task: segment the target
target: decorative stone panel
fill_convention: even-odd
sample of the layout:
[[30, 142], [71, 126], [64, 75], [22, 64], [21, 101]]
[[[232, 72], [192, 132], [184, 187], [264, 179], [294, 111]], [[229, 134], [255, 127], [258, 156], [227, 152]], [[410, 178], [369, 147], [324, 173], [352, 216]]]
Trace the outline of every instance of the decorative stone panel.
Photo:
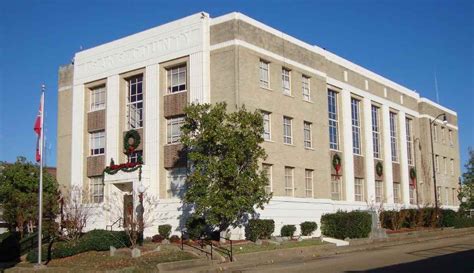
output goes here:
[[360, 178], [364, 178], [365, 176], [365, 168], [364, 157], [355, 155], [353, 156], [354, 160], [354, 177]]
[[396, 163], [392, 163], [393, 182], [401, 183], [400, 164]]
[[102, 155], [98, 156], [91, 156], [87, 157], [87, 176], [89, 177], [102, 175], [105, 167], [105, 155]]
[[105, 130], [106, 124], [106, 111], [105, 109], [103, 110], [95, 111], [87, 113], [87, 126], [88, 132], [98, 131], [101, 130]]
[[164, 102], [164, 114], [165, 118], [181, 115], [184, 115], [184, 108], [187, 106], [188, 100], [187, 98], [188, 92], [180, 92], [178, 93], [165, 95], [163, 100]]
[[164, 145], [164, 168], [168, 168], [185, 167], [187, 162], [187, 159], [183, 144], [174, 144], [170, 145]]

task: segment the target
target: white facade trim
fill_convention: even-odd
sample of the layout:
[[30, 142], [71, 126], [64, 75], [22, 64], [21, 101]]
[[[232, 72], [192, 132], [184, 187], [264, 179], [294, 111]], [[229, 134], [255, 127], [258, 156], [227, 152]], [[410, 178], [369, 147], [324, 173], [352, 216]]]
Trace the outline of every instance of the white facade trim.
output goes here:
[[83, 158], [88, 156], [84, 154], [84, 134], [85, 96], [85, 86], [82, 84], [78, 84], [73, 86], [73, 92], [72, 119], [72, 137], [71, 141], [72, 145], [71, 150], [71, 175], [70, 180], [71, 186], [74, 186], [82, 188], [83, 182]]
[[159, 109], [159, 99], [160, 95], [159, 88], [159, 64], [154, 64], [146, 67], [145, 76], [146, 76], [145, 83], [145, 109], [146, 113], [144, 122], [145, 124], [144, 132], [145, 136], [144, 162], [146, 166], [158, 166], [155, 168], [150, 168], [150, 180], [145, 180], [143, 185], [148, 189], [147, 191], [158, 196], [159, 190], [159, 183], [152, 183], [158, 181], [159, 181], [159, 164], [160, 146], [158, 141], [159, 139], [159, 128], [160, 124]]
[[350, 116], [351, 118], [351, 93], [347, 90], [343, 89], [340, 93], [341, 101], [342, 118], [339, 119], [342, 121], [343, 148], [343, 157], [342, 161], [343, 171], [343, 176], [345, 188], [345, 199], [350, 202], [355, 200], [354, 193], [354, 160], [352, 139], [352, 126]]
[[364, 141], [365, 153], [365, 173], [367, 200], [370, 204], [375, 203], [376, 199], [375, 192], [375, 178], [374, 169], [373, 143], [372, 128], [372, 116], [371, 109], [372, 105], [371, 100], [367, 98], [363, 98], [362, 104], [363, 118], [363, 130], [365, 142]]
[[410, 205], [409, 188], [409, 173], [407, 144], [406, 125], [406, 116], [403, 111], [399, 111], [398, 114], [399, 141], [400, 153], [400, 167], [401, 175], [400, 179], [401, 185], [401, 191], [402, 201], [406, 207]]
[[106, 128], [106, 139], [105, 160], [107, 165], [111, 158], [118, 159], [120, 151], [119, 147], [120, 131], [121, 131], [119, 127], [120, 121], [120, 77], [117, 75], [115, 75], [107, 78], [106, 89]]
[[382, 136], [383, 142], [382, 146], [383, 152], [383, 162], [384, 190], [385, 198], [387, 204], [393, 205], [394, 201], [393, 190], [393, 177], [392, 158], [390, 136], [389, 108], [387, 105], [383, 104], [381, 108], [382, 112]]
[[439, 104], [432, 101], [427, 98], [421, 98], [417, 101], [419, 102], [423, 102], [429, 104], [446, 112], [455, 116], [457, 116], [457, 113], [454, 111], [444, 106], [440, 105]]

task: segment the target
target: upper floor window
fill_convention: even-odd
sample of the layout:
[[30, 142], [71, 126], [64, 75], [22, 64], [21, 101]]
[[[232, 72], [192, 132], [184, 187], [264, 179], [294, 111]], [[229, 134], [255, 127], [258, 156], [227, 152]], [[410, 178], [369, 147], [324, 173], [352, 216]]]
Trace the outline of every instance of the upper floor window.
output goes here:
[[289, 69], [283, 68], [282, 69], [282, 83], [283, 93], [286, 95], [291, 95], [291, 81], [290, 77], [291, 73]]
[[167, 70], [167, 85], [168, 93], [173, 93], [182, 91], [186, 91], [187, 76], [186, 77], [187, 72], [187, 68], [186, 64], [185, 64], [171, 68]]
[[438, 141], [437, 126], [436, 124], [433, 124], [432, 130], [433, 130], [433, 139], [436, 143]]
[[380, 128], [379, 107], [373, 105], [371, 106], [372, 126], [373, 147], [373, 154], [374, 158], [379, 159], [381, 159], [381, 149]]
[[167, 120], [167, 142], [168, 144], [177, 143], [180, 141], [181, 135], [181, 128], [184, 123], [185, 118], [183, 117], [174, 117], [176, 118], [171, 118]]
[[449, 144], [452, 145], [453, 145], [453, 136], [452, 131], [453, 130], [449, 129], [448, 134], [449, 140]]
[[266, 163], [262, 164], [263, 171], [264, 171], [268, 179], [268, 183], [265, 187], [265, 192], [268, 194], [272, 192], [272, 165], [270, 164], [264, 164]]
[[127, 119], [128, 129], [134, 129], [143, 127], [143, 105], [144, 107], [143, 98], [143, 75], [138, 75], [127, 80], [128, 89], [127, 102]]
[[412, 120], [408, 118], [406, 118], [406, 134], [407, 150], [408, 165], [413, 165], [413, 148], [412, 129]]
[[271, 114], [268, 112], [264, 112], [264, 111], [262, 112], [263, 118], [263, 125], [264, 129], [263, 136], [264, 140], [271, 140]]
[[447, 174], [448, 173], [447, 166], [447, 158], [445, 157], [443, 157], [443, 162], [444, 170], [444, 174]]
[[143, 151], [135, 151], [130, 154], [129, 159], [131, 163], [139, 163], [141, 159], [142, 162], [143, 160]]
[[260, 86], [265, 88], [269, 88], [270, 86], [270, 73], [269, 75], [270, 69], [269, 62], [263, 61], [265, 60], [260, 60], [259, 71], [260, 69]]
[[441, 139], [442, 143], [445, 143], [445, 128], [443, 127], [441, 127]]
[[439, 171], [439, 156], [437, 155], [435, 155], [435, 171], [439, 173], [440, 169]]
[[451, 159], [450, 162], [450, 171], [451, 175], [454, 175], [454, 159]]
[[303, 100], [307, 101], [311, 101], [310, 92], [310, 78], [308, 76], [302, 75], [302, 88]]
[[353, 154], [360, 155], [361, 153], [361, 147], [360, 120], [360, 101], [352, 97], [351, 102], [351, 107], [352, 129]]
[[329, 137], [330, 149], [337, 150], [339, 149], [338, 142], [338, 115], [337, 98], [337, 94], [336, 92], [332, 90], [328, 90], [328, 109], [329, 131]]
[[105, 109], [106, 103], [106, 92], [105, 85], [91, 89], [90, 96], [90, 100], [91, 104], [90, 107], [90, 111], [96, 111], [100, 110]]
[[398, 162], [398, 152], [397, 133], [397, 121], [396, 123], [397, 118], [397, 114], [392, 112], [391, 111], [389, 115], [390, 129], [391, 149], [392, 156], [391, 154], [392, 160], [394, 162]]
[[105, 153], [105, 131], [98, 131], [90, 134], [90, 155], [100, 155]]
[[283, 142], [286, 144], [292, 144], [292, 118], [284, 116], [283, 119]]
[[312, 134], [311, 130], [312, 124], [309, 122], [304, 121], [304, 147], [307, 148], [311, 148], [312, 146]]

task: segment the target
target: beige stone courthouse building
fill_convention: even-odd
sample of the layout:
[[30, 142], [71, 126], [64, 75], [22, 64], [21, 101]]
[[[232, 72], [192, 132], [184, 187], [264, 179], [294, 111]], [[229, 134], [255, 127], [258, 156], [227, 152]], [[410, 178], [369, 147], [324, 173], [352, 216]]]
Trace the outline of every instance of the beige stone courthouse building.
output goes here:
[[[275, 219], [277, 235], [282, 224], [299, 224], [304, 221], [319, 221], [322, 214], [341, 210], [368, 209], [382, 205], [385, 209], [434, 204], [433, 165], [436, 171], [438, 200], [442, 207], [457, 209], [457, 194], [460, 165], [457, 118], [456, 112], [422, 97], [416, 92], [321, 48], [304, 42], [239, 13], [231, 13], [212, 19], [207, 13], [198, 13], [154, 28], [76, 53], [72, 64], [59, 68], [57, 179], [64, 186], [79, 186], [89, 190], [92, 207], [97, 211], [87, 228], [104, 228], [117, 220], [102, 209], [102, 205], [113, 192], [123, 195], [125, 202], [141, 183], [149, 194], [158, 198], [157, 222], [145, 232], [154, 235], [158, 224], [169, 223], [177, 233], [180, 223], [178, 219], [182, 212], [179, 196], [186, 178], [186, 160], [181, 152], [180, 127], [183, 122], [183, 108], [190, 103], [212, 103], [226, 101], [230, 110], [242, 105], [251, 110], [261, 110], [264, 121], [264, 146], [269, 157], [261, 165], [268, 170], [270, 183], [266, 189], [273, 194], [273, 198], [260, 213], [260, 218]], [[142, 177], [138, 180], [138, 172], [120, 172], [102, 177], [103, 171], [112, 158], [116, 164], [128, 162], [123, 150], [124, 134], [133, 128], [141, 135], [141, 145], [129, 156], [132, 163], [143, 158]], [[430, 140], [430, 122], [440, 114], [446, 114], [447, 124], [441, 117], [433, 123], [433, 151]], [[232, 237], [244, 236], [239, 228]], [[436, 160], [432, 165], [432, 152]]]

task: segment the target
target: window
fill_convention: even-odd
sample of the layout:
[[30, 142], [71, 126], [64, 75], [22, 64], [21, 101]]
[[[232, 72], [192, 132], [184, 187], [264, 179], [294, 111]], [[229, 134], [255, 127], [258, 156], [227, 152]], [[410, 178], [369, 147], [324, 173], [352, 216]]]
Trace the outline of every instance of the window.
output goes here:
[[401, 195], [400, 188], [400, 183], [393, 183], [393, 189], [394, 203], [399, 203], [401, 202], [400, 193]]
[[432, 127], [433, 133], [433, 138], [436, 143], [438, 140], [437, 129], [437, 125], [435, 124], [433, 124], [433, 129]]
[[96, 176], [94, 177], [90, 177], [89, 182], [90, 180], [90, 192], [91, 196], [90, 196], [92, 204], [93, 203], [102, 203], [104, 199], [104, 184], [102, 176]]
[[136, 151], [132, 153], [131, 152], [129, 159], [131, 163], [139, 163], [140, 159], [143, 163], [143, 151]]
[[180, 141], [181, 133], [181, 128], [184, 123], [184, 117], [174, 117], [176, 118], [171, 118], [167, 120], [167, 143], [170, 144], [177, 143]]
[[408, 118], [406, 118], [406, 132], [407, 150], [408, 164], [411, 165], [413, 165], [413, 149], [412, 130], [412, 120]]
[[453, 130], [449, 129], [448, 134], [449, 139], [449, 143], [452, 147], [453, 143], [453, 138], [452, 131]]
[[445, 190], [445, 205], [449, 205], [449, 199], [450, 191], [448, 187], [446, 187]]
[[445, 157], [443, 157], [443, 161], [444, 171], [445, 176], [446, 175], [448, 171], [447, 168], [447, 158]]
[[101, 155], [105, 153], [105, 131], [98, 131], [90, 134], [90, 155]]
[[457, 190], [454, 188], [452, 188], [452, 198], [453, 202], [452, 205], [456, 205], [457, 201], [456, 203], [457, 197]]
[[311, 198], [313, 197], [313, 170], [307, 169], [305, 169], [305, 187], [306, 197]]
[[451, 159], [450, 162], [450, 171], [451, 175], [454, 175], [454, 159]]
[[186, 81], [187, 83], [187, 78], [186, 76], [187, 72], [187, 68], [186, 64], [184, 64], [179, 66], [171, 68], [167, 70], [167, 85], [168, 93], [173, 93], [187, 90]]
[[360, 135], [361, 137], [360, 130], [360, 101], [352, 97], [351, 102], [351, 106], [352, 128], [352, 132], [353, 152], [354, 154], [359, 155], [361, 154], [361, 140]]
[[336, 92], [332, 90], [328, 90], [328, 108], [329, 130], [329, 135], [330, 149], [337, 150], [339, 149], [338, 142], [338, 117], [337, 98], [337, 94]]
[[410, 204], [415, 204], [415, 190], [414, 186], [410, 186], [409, 189], [409, 198]]
[[272, 192], [272, 165], [270, 164], [262, 164], [262, 168], [264, 172], [265, 172], [268, 179], [268, 183], [265, 187], [265, 192], [268, 194]]
[[310, 92], [310, 78], [308, 76], [302, 75], [302, 88], [303, 100], [307, 101], [311, 101]]
[[383, 202], [384, 197], [383, 186], [383, 181], [379, 180], [376, 180], [375, 183], [375, 188], [376, 202], [381, 203], [379, 202]]
[[286, 144], [292, 144], [292, 118], [284, 116], [283, 119], [283, 142]]
[[373, 105], [371, 106], [372, 126], [373, 147], [373, 155], [375, 159], [381, 159], [381, 153], [380, 132], [380, 125], [379, 112], [379, 108]]
[[282, 68], [282, 83], [283, 93], [286, 95], [291, 95], [291, 87], [290, 76], [291, 74], [290, 70], [286, 69], [287, 68]]
[[389, 116], [390, 124], [390, 132], [392, 160], [394, 162], [398, 162], [398, 155], [397, 132], [397, 126], [396, 122], [397, 114], [392, 112], [391, 111]]
[[437, 155], [435, 155], [435, 168], [436, 172], [440, 173], [438, 172], [440, 171], [439, 169], [439, 156]]
[[304, 121], [304, 147], [307, 148], [311, 148], [312, 146], [312, 136], [311, 127], [313, 125], [309, 122]]
[[442, 188], [439, 186], [437, 188], [437, 202], [440, 203], [441, 203], [441, 193], [442, 195], [441, 190]]
[[293, 176], [294, 168], [290, 167], [285, 167], [285, 195], [288, 196], [293, 196], [294, 185], [293, 182]]
[[269, 62], [268, 62], [261, 60], [260, 59], [260, 64], [259, 68], [260, 72], [260, 86], [265, 88], [269, 88], [270, 77], [269, 70]]
[[354, 193], [355, 201], [364, 201], [364, 180], [359, 178], [355, 178], [354, 181]]
[[172, 198], [182, 197], [184, 193], [185, 189], [185, 183], [187, 175], [187, 169], [185, 168], [174, 168], [167, 171], [167, 175], [169, 188], [168, 193], [169, 193], [169, 197]]
[[90, 107], [90, 111], [96, 111], [100, 110], [105, 109], [106, 103], [106, 92], [105, 85], [98, 87], [91, 89], [90, 96], [90, 100], [91, 104]]
[[262, 112], [263, 118], [263, 123], [264, 129], [263, 136], [264, 140], [271, 140], [271, 120], [270, 113], [268, 112]]
[[445, 128], [443, 127], [441, 127], [441, 140], [444, 145], [445, 142]]
[[332, 175], [331, 178], [331, 199], [334, 200], [341, 200], [342, 198], [342, 191], [341, 193], [342, 187], [342, 181], [339, 176]]
[[143, 75], [139, 75], [128, 79], [127, 82], [128, 87], [127, 106], [127, 121], [128, 129], [134, 129], [143, 127]]

